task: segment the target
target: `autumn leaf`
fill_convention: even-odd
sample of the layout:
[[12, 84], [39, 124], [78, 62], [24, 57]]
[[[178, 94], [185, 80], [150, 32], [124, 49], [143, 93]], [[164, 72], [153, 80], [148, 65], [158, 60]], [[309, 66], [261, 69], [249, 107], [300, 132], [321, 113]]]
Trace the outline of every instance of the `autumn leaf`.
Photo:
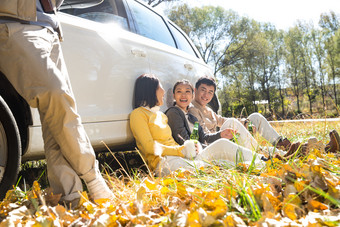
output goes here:
[[327, 210], [329, 207], [326, 205], [318, 201], [311, 199], [308, 200], [307, 208], [312, 211], [325, 210]]

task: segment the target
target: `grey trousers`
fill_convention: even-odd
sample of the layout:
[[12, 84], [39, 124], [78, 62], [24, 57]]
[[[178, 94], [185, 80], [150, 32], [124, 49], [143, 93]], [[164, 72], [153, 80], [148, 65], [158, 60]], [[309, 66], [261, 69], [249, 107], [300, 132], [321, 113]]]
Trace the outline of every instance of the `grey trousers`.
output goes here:
[[40, 26], [15, 23], [0, 24], [0, 69], [5, 75], [18, 92], [29, 104], [32, 107], [38, 108], [42, 127], [49, 182], [55, 193], [62, 193], [62, 199], [68, 201], [72, 200], [79, 197], [78, 191], [82, 191], [82, 185], [80, 177], [88, 182], [96, 178], [98, 170], [94, 152], [86, 133], [81, 123], [81, 119], [77, 112], [76, 106], [67, 71], [64, 61], [59, 40], [57, 35], [49, 30]]

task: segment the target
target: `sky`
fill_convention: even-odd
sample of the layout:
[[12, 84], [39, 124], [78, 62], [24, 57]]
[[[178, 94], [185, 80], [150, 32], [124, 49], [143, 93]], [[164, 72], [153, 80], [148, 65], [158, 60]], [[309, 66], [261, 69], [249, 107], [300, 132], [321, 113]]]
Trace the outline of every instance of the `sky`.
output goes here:
[[208, 5], [221, 6], [228, 10], [229, 9], [236, 11], [239, 15], [248, 17], [254, 19], [259, 22], [270, 22], [276, 26], [276, 28], [285, 30], [295, 25], [298, 19], [307, 22], [313, 22], [317, 26], [321, 13], [329, 13], [331, 10], [340, 15], [340, 0], [187, 0], [190, 6], [197, 6]]

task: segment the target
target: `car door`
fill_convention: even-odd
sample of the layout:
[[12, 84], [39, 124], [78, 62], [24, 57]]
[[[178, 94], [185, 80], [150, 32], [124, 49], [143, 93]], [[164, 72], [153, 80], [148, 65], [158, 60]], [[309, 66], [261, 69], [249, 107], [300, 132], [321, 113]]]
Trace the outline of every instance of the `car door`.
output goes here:
[[[125, 13], [117, 10], [125, 10], [122, 4], [117, 6], [116, 1], [112, 0], [106, 0], [100, 5], [84, 9], [76, 9], [64, 10], [67, 14], [60, 15], [65, 38], [62, 47], [70, 78], [74, 93], [76, 98], [78, 110], [82, 118], [83, 123], [92, 143], [95, 147], [101, 145], [100, 141], [104, 141], [109, 145], [127, 144], [133, 140], [128, 123], [128, 118], [129, 114], [132, 110], [134, 83], [137, 77], [142, 74], [150, 72], [146, 46], [137, 34], [128, 31], [130, 27]], [[71, 13], [77, 16], [70, 16]]]

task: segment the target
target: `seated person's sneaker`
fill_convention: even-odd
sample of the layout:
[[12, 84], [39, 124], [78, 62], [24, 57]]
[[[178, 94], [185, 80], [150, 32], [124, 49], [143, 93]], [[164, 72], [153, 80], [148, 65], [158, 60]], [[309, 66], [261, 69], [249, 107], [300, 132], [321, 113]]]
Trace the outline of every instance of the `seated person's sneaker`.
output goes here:
[[330, 137], [330, 142], [326, 145], [325, 150], [326, 152], [335, 153], [340, 151], [340, 139], [339, 135], [336, 130], [333, 130], [329, 133]]
[[283, 138], [285, 139], [280, 138], [276, 145], [276, 148], [286, 151], [291, 147], [291, 143], [287, 138]]
[[86, 184], [89, 191], [90, 198], [94, 201], [100, 199], [112, 199], [115, 197], [112, 191], [110, 190], [102, 176], [100, 175], [95, 179]]

